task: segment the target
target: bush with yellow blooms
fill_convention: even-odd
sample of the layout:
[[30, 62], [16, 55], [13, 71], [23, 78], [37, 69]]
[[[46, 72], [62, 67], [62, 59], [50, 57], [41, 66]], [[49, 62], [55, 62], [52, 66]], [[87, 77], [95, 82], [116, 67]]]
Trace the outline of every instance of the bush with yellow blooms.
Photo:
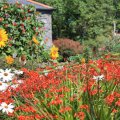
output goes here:
[[30, 5], [23, 5], [18, 2], [17, 2], [14, 4], [9, 4], [6, 2], [2, 3], [0, 3], [0, 57], [5, 56], [3, 57], [9, 56], [13, 57], [14, 56], [18, 57], [18, 58], [22, 56], [23, 54], [26, 55], [27, 59], [31, 60], [32, 59], [36, 59], [38, 56], [41, 57], [41, 55], [44, 50], [44, 44], [43, 46], [39, 43], [43, 42], [42, 36], [44, 33], [43, 26], [44, 28], [44, 23], [37, 20], [36, 14], [38, 14], [36, 11], [35, 7]]

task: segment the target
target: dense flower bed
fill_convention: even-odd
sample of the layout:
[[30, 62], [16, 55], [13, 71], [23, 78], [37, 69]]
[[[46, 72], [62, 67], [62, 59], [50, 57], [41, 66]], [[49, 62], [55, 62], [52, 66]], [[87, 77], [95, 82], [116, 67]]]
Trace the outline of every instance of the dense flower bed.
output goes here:
[[0, 69], [0, 111], [1, 109], [0, 115], [0, 119], [11, 120], [15, 119], [22, 120], [54, 120], [52, 119], [61, 120], [89, 120], [93, 119], [110, 120], [119, 118], [120, 102], [120, 86], [119, 88], [120, 80], [120, 60], [110, 60], [100, 59], [95, 61], [89, 61], [89, 63], [75, 64], [71, 64], [63, 66], [59, 66], [55, 64], [51, 67], [47, 67], [44, 69], [40, 68], [35, 71], [29, 70], [22, 68], [21, 71], [10, 70], [8, 69], [4, 70]]

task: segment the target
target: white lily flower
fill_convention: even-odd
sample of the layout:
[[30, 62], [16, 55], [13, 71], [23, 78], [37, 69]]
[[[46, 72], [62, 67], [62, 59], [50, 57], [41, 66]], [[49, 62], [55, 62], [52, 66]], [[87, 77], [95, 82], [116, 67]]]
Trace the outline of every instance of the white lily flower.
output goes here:
[[14, 76], [14, 75], [15, 74], [11, 73], [11, 69], [5, 69], [7, 70], [0, 69], [0, 80], [4, 82], [8, 82], [12, 80]]
[[93, 79], [97, 81], [102, 80], [104, 79], [104, 75], [100, 75], [98, 76], [93, 76]]
[[8, 104], [4, 102], [2, 102], [0, 106], [0, 111], [1, 109], [3, 113], [8, 113], [6, 114], [10, 113], [13, 113], [14, 110], [12, 109], [15, 107], [12, 103]]

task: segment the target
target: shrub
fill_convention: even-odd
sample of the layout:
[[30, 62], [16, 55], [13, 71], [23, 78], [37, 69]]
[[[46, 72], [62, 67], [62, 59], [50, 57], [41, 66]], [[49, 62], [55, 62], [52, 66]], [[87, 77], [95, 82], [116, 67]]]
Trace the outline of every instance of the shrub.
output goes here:
[[43, 31], [43, 24], [42, 22], [38, 22], [36, 16], [37, 13], [34, 7], [32, 6], [26, 6], [19, 3], [14, 4], [10, 4], [3, 2], [5, 3], [0, 3], [0, 29], [1, 29], [5, 30], [8, 36], [8, 39], [5, 44], [4, 47], [0, 47], [0, 54], [4, 56], [8, 56], [8, 55], [12, 56], [16, 56], [19, 57], [24, 54], [28, 59], [35, 58], [38, 56], [40, 56], [42, 54], [43, 46], [41, 46], [42, 37]]
[[106, 51], [115, 53], [119, 53], [120, 49], [120, 37], [114, 37], [105, 43], [106, 47]]
[[92, 39], [84, 41], [84, 47], [85, 45], [87, 49], [88, 47], [92, 52], [92, 56], [94, 56], [94, 58], [98, 58], [103, 56], [102, 55], [109, 53], [119, 53], [120, 49], [120, 36], [112, 36], [112, 35], [108, 37], [109, 36], [100, 35], [102, 36], [99, 36], [96, 38], [97, 42], [96, 42]]
[[59, 48], [60, 55], [61, 55], [65, 58], [67, 58], [71, 56], [79, 54], [83, 52], [83, 47], [78, 41], [74, 41], [70, 39], [64, 38], [66, 39], [59, 39], [54, 41], [53, 44]]

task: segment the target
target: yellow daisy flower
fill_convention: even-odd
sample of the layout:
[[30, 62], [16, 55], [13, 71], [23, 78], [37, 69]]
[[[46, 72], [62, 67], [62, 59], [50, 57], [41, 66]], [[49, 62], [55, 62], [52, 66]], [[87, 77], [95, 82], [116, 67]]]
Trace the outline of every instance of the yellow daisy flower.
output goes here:
[[7, 40], [8, 42], [8, 35], [4, 29], [0, 28], [0, 48], [3, 47], [7, 46], [6, 45]]
[[52, 59], [57, 59], [59, 56], [58, 52], [58, 48], [54, 46], [50, 49], [50, 55]]
[[12, 64], [14, 61], [14, 59], [10, 56], [6, 56], [6, 63], [8, 64]]
[[39, 42], [34, 35], [32, 39], [33, 41], [37, 46], [39, 43]]

